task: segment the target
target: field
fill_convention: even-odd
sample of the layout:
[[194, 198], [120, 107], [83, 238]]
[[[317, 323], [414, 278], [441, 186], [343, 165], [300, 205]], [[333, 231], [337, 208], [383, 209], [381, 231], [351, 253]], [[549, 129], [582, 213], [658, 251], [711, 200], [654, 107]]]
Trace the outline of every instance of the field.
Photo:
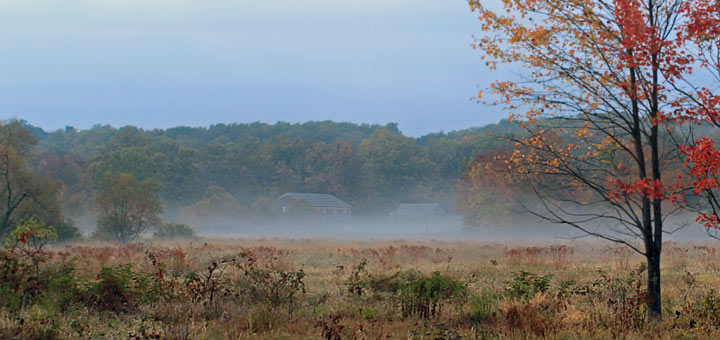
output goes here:
[[663, 262], [663, 322], [646, 324], [643, 292], [646, 273], [640, 256], [601, 242], [538, 243], [534, 244], [436, 241], [345, 241], [314, 239], [239, 239], [157, 243], [136, 243], [123, 246], [97, 244], [67, 245], [36, 254], [4, 250], [0, 259], [0, 339], [454, 339], [720, 339], [720, 281], [717, 249], [713, 243], [665, 243]]

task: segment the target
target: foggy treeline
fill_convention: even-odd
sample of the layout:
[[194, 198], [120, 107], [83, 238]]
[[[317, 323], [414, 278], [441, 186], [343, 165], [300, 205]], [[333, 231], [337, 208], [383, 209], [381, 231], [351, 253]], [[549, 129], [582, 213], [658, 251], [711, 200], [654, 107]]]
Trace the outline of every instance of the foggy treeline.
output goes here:
[[354, 216], [386, 215], [402, 203], [437, 202], [450, 214], [456, 211], [458, 181], [465, 169], [477, 155], [503, 143], [494, 136], [518, 131], [518, 125], [507, 121], [479, 128], [472, 128], [446, 133], [439, 132], [416, 138], [404, 136], [395, 124], [375, 125], [323, 121], [298, 124], [283, 123], [219, 124], [208, 127], [181, 127], [166, 129], [145, 130], [130, 126], [118, 128], [100, 124], [84, 131], [69, 127], [48, 133], [23, 121], [39, 142], [32, 164], [34, 172], [60, 182], [59, 198], [65, 214], [81, 223], [92, 224], [91, 206], [93, 198], [106, 173], [129, 173], [139, 181], [150, 180], [157, 182], [166, 220], [200, 224], [205, 220], [231, 219], [238, 220], [265, 217], [271, 212], [272, 200], [286, 192], [309, 192], [333, 194], [352, 205]]
[[[537, 203], [527, 186], [506, 170], [503, 156], [513, 151], [513, 145], [506, 139], [497, 137], [523, 133], [520, 124], [504, 120], [496, 124], [446, 133], [440, 132], [415, 138], [402, 135], [396, 124], [376, 125], [331, 122], [283, 123], [219, 124], [208, 127], [183, 127], [149, 130], [129, 126], [118, 128], [100, 124], [84, 131], [69, 127], [49, 133], [24, 121], [19, 122], [34, 138], [36, 143], [28, 159], [31, 171], [45, 180], [49, 198], [53, 189], [58, 206], [50, 219], [45, 219], [55, 225], [74, 224], [89, 232], [94, 231], [97, 223], [96, 205], [99, 190], [110, 174], [127, 174], [137, 183], [151, 182], [160, 201], [163, 221], [187, 224], [204, 233], [284, 234], [283, 221], [292, 220], [292, 235], [327, 233], [353, 235], [455, 232], [460, 226], [460, 217], [449, 221], [413, 221], [405, 225], [387, 217], [402, 203], [438, 203], [449, 215], [460, 214], [465, 227], [493, 234], [512, 236], [513, 226], [522, 226], [523, 234], [535, 229], [540, 237], [555, 227], [538, 224], [538, 220], [525, 213]], [[287, 192], [329, 193], [352, 205], [353, 224], [363, 228], [355, 228], [346, 223], [303, 223], [303, 215], [282, 214], [272, 200]], [[272, 229], [265, 228], [277, 221]]]

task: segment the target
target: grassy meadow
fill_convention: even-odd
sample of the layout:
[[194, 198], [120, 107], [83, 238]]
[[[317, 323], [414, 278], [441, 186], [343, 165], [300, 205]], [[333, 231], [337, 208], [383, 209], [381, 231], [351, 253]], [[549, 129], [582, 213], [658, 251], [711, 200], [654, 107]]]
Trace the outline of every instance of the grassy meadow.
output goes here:
[[318, 239], [250, 239], [216, 240], [208, 239], [191, 242], [135, 243], [122, 246], [104, 244], [59, 246], [37, 253], [5, 249], [0, 254], [0, 339], [459, 339], [720, 339], [720, 264], [715, 243], [665, 243], [663, 259], [663, 322], [654, 324], [645, 323], [644, 287], [647, 275], [641, 256], [602, 242], [551, 243], [418, 241], [345, 241]]

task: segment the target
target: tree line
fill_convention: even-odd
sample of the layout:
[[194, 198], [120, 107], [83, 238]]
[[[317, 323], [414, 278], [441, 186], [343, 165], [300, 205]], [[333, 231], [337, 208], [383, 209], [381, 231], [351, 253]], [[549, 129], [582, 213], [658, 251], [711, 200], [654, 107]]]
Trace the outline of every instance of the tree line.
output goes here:
[[[449, 212], [454, 212], [456, 205], [456, 187], [462, 173], [478, 154], [504, 143], [495, 137], [519, 131], [519, 125], [505, 120], [496, 124], [446, 133], [433, 133], [417, 138], [405, 136], [398, 129], [396, 124], [376, 125], [331, 122], [283, 123], [219, 124], [204, 128], [183, 127], [164, 129], [146, 130], [131, 126], [116, 128], [100, 124], [84, 131], [69, 127], [49, 133], [22, 121], [6, 123], [6, 127], [22, 128], [32, 141], [32, 152], [25, 156], [31, 174], [52, 183], [58, 206], [66, 217], [96, 223], [94, 204], [109, 181], [152, 182], [162, 203], [165, 219], [200, 225], [206, 217], [225, 217], [239, 220], [272, 216], [272, 199], [286, 192], [307, 192], [330, 193], [350, 203], [356, 214], [386, 214], [405, 202], [440, 202]], [[126, 178], [119, 180], [107, 176], [125, 174]]]

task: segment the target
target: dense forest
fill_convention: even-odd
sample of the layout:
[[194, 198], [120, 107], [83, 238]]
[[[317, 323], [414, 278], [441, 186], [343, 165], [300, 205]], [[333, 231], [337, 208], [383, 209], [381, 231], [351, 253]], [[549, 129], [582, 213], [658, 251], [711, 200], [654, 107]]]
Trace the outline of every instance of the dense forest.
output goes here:
[[395, 124], [379, 125], [328, 122], [284, 123], [219, 124], [208, 127], [183, 127], [149, 130], [128, 126], [120, 128], [104, 125], [96, 125], [90, 129], [80, 130], [70, 127], [52, 132], [48, 132], [21, 121], [37, 140], [37, 147], [31, 162], [34, 173], [57, 183], [58, 197], [65, 215], [83, 224], [94, 224], [91, 204], [105, 176], [110, 173], [128, 173], [139, 181], [151, 180], [157, 183], [164, 208], [164, 220], [199, 224], [204, 217], [252, 218], [267, 214], [269, 201], [286, 192], [307, 192], [330, 193], [350, 203], [355, 214], [372, 215], [386, 214], [405, 202], [439, 202], [449, 213], [457, 210], [457, 187], [463, 173], [477, 155], [504, 144], [496, 136], [519, 132], [519, 125], [504, 120], [496, 124], [446, 133], [433, 133], [417, 138], [404, 136]]

